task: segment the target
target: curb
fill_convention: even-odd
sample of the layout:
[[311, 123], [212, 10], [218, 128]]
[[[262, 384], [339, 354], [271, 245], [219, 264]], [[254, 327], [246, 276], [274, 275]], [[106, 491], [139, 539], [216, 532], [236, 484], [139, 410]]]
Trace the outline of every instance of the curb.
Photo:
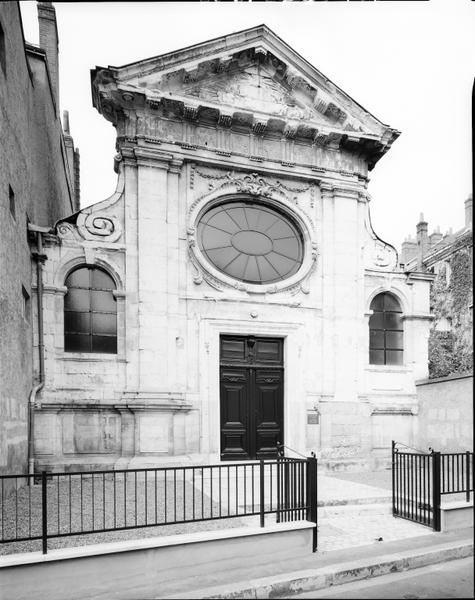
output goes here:
[[447, 543], [438, 545], [426, 550], [419, 549], [403, 552], [383, 555], [377, 558], [369, 557], [362, 560], [344, 562], [315, 569], [310, 569], [273, 576], [250, 580], [244, 585], [240, 583], [186, 592], [166, 597], [171, 600], [180, 598], [187, 599], [214, 599], [219, 598], [238, 599], [253, 599], [286, 598], [297, 593], [319, 590], [333, 586], [393, 573], [422, 567], [446, 561], [464, 558], [473, 555], [473, 540], [469, 538], [455, 543]]

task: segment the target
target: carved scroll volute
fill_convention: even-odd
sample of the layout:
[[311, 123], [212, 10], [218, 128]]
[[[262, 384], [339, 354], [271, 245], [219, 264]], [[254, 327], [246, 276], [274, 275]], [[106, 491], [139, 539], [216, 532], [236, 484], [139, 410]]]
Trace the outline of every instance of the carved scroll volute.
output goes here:
[[90, 240], [114, 242], [118, 240], [122, 234], [122, 227], [118, 218], [112, 215], [97, 213], [88, 213], [81, 212], [77, 218], [77, 227], [80, 234], [84, 239]]

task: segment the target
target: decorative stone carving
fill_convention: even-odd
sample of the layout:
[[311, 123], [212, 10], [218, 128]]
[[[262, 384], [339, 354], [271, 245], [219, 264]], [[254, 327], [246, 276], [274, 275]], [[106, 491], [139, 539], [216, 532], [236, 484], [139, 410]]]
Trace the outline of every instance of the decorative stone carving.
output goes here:
[[[297, 194], [310, 191], [310, 196], [314, 191], [314, 183], [295, 188], [278, 181], [273, 183], [255, 173], [242, 174], [233, 172], [221, 173], [203, 171], [193, 166], [193, 182], [197, 176], [208, 181], [208, 190], [193, 201], [189, 209], [187, 233], [188, 249], [194, 272], [193, 280], [198, 286], [204, 281], [215, 289], [222, 291], [231, 289], [248, 294], [272, 294], [283, 292], [289, 293], [301, 291], [306, 294], [310, 291], [308, 283], [302, 283], [313, 271], [317, 258], [316, 245], [312, 238], [314, 229], [313, 220], [301, 209], [297, 207], [297, 195], [290, 199], [287, 192]], [[196, 223], [204, 209], [222, 198], [225, 193], [227, 198], [231, 194], [247, 194], [251, 196], [266, 198], [271, 205], [279, 205], [280, 209], [292, 214], [304, 236], [305, 256], [301, 267], [297, 273], [285, 280], [270, 284], [249, 284], [233, 278], [219, 271], [207, 260], [198, 246], [196, 238]]]
[[74, 225], [65, 222], [61, 222], [57, 227], [57, 234], [60, 239], [65, 240], [78, 240], [79, 238], [78, 233], [77, 235], [77, 230]]
[[183, 110], [183, 115], [185, 119], [192, 121], [196, 120], [198, 116], [198, 107], [196, 106], [188, 105], [184, 105]]
[[122, 233], [122, 227], [117, 217], [105, 214], [95, 213], [88, 214], [86, 213], [79, 213], [77, 220], [77, 227], [80, 234], [83, 238], [88, 240], [99, 239], [110, 241], [114, 241], [118, 240]]
[[398, 257], [397, 252], [394, 247], [380, 239], [375, 233], [372, 228], [369, 210], [369, 204], [367, 204], [367, 211], [365, 221], [365, 227], [368, 238], [364, 246], [365, 267], [371, 269], [378, 269], [389, 271], [394, 271], [397, 267], [397, 261]]
[[220, 112], [218, 119], [218, 125], [222, 126], [227, 128], [231, 126], [232, 122], [232, 114], [228, 114], [226, 113]]
[[254, 134], [259, 135], [263, 134], [266, 129], [267, 125], [267, 121], [255, 121], [252, 126], [252, 130]]

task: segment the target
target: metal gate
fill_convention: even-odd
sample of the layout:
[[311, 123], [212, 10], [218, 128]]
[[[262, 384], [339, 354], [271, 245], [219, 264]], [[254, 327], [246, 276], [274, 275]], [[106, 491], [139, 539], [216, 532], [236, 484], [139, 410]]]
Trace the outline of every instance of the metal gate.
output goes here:
[[431, 450], [427, 453], [402, 451], [396, 447], [397, 443], [392, 441], [392, 508], [394, 516], [407, 519], [431, 527], [436, 531], [441, 531], [441, 497], [444, 495], [465, 493], [465, 501], [470, 502], [470, 495], [474, 488], [473, 481], [473, 452], [442, 453]]
[[[440, 531], [440, 523], [436, 523], [437, 517], [441, 509], [434, 511], [434, 506], [440, 508], [440, 469], [434, 467], [440, 459], [440, 455], [411, 452], [401, 452], [396, 446], [396, 442], [392, 441], [392, 503], [393, 515], [399, 517], [411, 520], [427, 526], [433, 527], [436, 531]], [[439, 484], [436, 482], [439, 474]]]

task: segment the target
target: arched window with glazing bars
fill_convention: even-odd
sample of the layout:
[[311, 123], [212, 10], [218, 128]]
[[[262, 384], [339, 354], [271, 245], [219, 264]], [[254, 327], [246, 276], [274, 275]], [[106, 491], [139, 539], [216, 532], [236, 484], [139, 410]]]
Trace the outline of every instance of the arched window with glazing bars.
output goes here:
[[372, 313], [369, 319], [370, 340], [369, 349], [369, 363], [375, 365], [403, 365], [403, 339], [404, 335], [403, 324], [403, 313], [398, 299], [390, 293], [385, 292], [379, 294], [372, 300], [370, 308]]
[[65, 284], [67, 291], [64, 302], [64, 351], [69, 352], [100, 353], [117, 353], [117, 308], [116, 299], [113, 292], [116, 288], [114, 281], [111, 276], [99, 267], [82, 266], [75, 269], [66, 277]]

